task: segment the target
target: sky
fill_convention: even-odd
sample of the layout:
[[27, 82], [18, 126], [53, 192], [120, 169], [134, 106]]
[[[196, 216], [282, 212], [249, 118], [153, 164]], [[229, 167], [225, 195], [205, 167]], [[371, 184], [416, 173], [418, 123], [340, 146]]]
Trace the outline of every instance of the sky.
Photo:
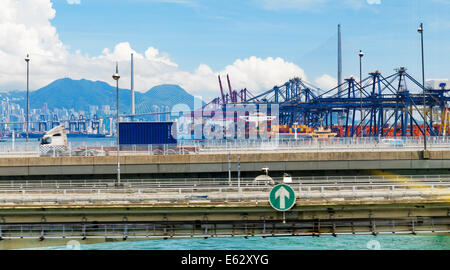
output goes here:
[[38, 89], [59, 78], [99, 80], [115, 85], [111, 77], [117, 60], [119, 68], [121, 88], [130, 88], [130, 54], [134, 52], [135, 66], [135, 90], [144, 92], [159, 84], [178, 84], [194, 95], [208, 99], [219, 96], [218, 75], [225, 81], [226, 74], [230, 75], [232, 87], [236, 89], [246, 88], [255, 93], [270, 89], [294, 77], [300, 77], [323, 89], [330, 89], [337, 84], [337, 25], [342, 24], [344, 78], [351, 76], [359, 77], [359, 50], [363, 50], [363, 75], [376, 70], [386, 75], [394, 74], [394, 69], [401, 66], [407, 67], [409, 73], [421, 82], [420, 36], [417, 31], [419, 24], [424, 22], [425, 75], [427, 79], [450, 79], [450, 0], [217, 0], [3, 0], [0, 12], [0, 91], [26, 90], [26, 54], [30, 53], [30, 90]]

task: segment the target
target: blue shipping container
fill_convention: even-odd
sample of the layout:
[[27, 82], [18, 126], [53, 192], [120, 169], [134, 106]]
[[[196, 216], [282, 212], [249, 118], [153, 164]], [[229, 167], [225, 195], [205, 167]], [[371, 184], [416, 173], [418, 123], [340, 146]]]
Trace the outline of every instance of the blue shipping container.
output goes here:
[[[176, 124], [173, 122], [121, 122], [119, 125], [119, 130], [120, 134], [119, 143], [122, 145], [136, 145], [159, 144], [177, 144], [176, 135]], [[172, 125], [173, 127], [174, 134], [172, 134]]]

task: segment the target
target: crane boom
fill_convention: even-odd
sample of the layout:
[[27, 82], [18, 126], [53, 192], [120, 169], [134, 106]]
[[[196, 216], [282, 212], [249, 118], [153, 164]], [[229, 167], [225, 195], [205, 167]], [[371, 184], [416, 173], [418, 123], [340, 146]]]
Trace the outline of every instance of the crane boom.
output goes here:
[[227, 78], [229, 90], [231, 102], [235, 102], [231, 86], [229, 76], [227, 73]]
[[225, 96], [224, 94], [222, 85], [220, 75], [218, 75], [219, 84], [221, 93], [222, 101], [223, 104], [225, 104], [228, 102], [225, 100]]

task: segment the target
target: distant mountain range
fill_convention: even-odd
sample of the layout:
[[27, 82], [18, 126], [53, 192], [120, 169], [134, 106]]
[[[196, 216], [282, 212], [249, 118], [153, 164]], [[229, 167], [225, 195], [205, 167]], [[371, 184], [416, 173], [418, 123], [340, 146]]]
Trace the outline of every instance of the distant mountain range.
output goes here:
[[[43, 109], [45, 102], [50, 110], [57, 108], [64, 108], [68, 109], [73, 108], [77, 111], [89, 111], [89, 106], [98, 106], [100, 110], [102, 105], [110, 105], [111, 110], [116, 108], [116, 88], [102, 81], [78, 80], [73, 80], [69, 78], [63, 78], [55, 81], [46, 86], [35, 91], [30, 92], [29, 100], [31, 109]], [[162, 106], [168, 106], [170, 110], [175, 104], [186, 104], [190, 109], [194, 109], [194, 97], [188, 93], [178, 85], [164, 84], [152, 88], [144, 93], [135, 91], [135, 103], [136, 113], [150, 113], [153, 105]], [[128, 89], [119, 89], [119, 108], [121, 114], [129, 114], [131, 111], [131, 91]], [[13, 103], [20, 104], [21, 108], [26, 108], [26, 91], [10, 91], [12, 92], [0, 93], [0, 97], [9, 97]]]

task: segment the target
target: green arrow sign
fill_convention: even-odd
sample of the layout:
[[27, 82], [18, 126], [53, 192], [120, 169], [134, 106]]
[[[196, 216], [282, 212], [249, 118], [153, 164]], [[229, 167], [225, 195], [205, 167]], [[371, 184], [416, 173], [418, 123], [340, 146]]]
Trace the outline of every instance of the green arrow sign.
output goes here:
[[280, 211], [287, 211], [293, 207], [295, 203], [296, 198], [294, 190], [289, 186], [284, 184], [280, 184], [280, 185], [275, 186], [270, 192], [269, 200], [272, 207], [277, 210]]

